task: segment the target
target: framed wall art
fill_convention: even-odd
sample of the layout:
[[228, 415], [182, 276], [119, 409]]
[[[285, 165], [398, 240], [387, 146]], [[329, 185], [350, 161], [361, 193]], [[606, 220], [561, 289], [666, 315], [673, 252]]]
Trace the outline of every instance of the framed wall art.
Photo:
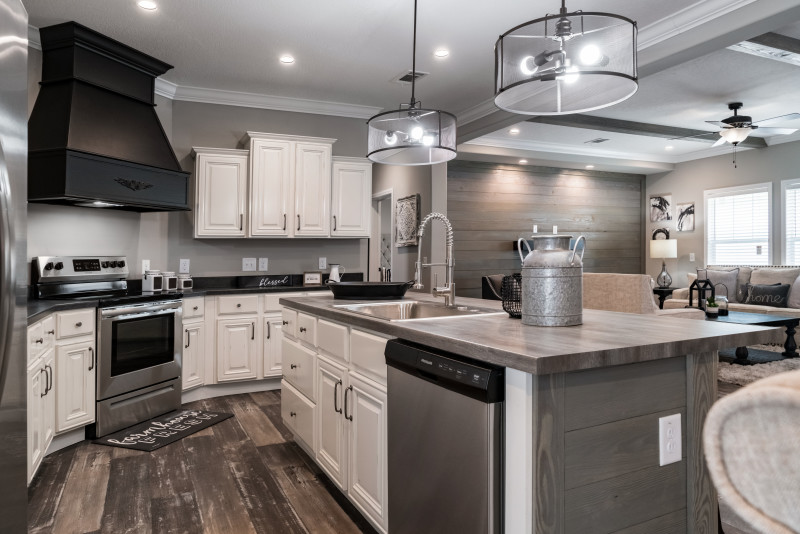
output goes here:
[[396, 201], [395, 212], [396, 237], [395, 242], [396, 247], [416, 246], [418, 242], [417, 230], [420, 222], [420, 194], [413, 195], [401, 198]]
[[650, 222], [656, 222], [671, 221], [673, 217], [672, 194], [667, 195], [654, 195], [650, 197]]
[[663, 239], [670, 239], [670, 230], [667, 228], [657, 228], [652, 231], [652, 240]]
[[689, 202], [687, 203], [681, 203], [676, 205], [677, 212], [676, 227], [676, 232], [691, 232], [695, 230], [695, 202]]

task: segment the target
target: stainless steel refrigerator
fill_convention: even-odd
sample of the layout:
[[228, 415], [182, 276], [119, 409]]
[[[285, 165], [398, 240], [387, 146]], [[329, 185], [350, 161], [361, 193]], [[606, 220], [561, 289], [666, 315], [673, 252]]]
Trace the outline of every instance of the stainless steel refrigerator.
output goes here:
[[0, 486], [3, 496], [0, 500], [0, 530], [4, 533], [25, 532], [27, 499], [26, 482], [26, 455], [27, 451], [26, 412], [26, 288], [27, 282], [26, 259], [27, 135], [27, 33], [28, 15], [20, 0], [0, 0]]

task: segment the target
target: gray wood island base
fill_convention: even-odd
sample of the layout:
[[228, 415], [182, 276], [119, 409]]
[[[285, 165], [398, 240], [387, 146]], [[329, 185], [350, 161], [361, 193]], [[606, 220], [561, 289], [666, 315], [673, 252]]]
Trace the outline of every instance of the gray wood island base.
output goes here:
[[[281, 298], [283, 306], [323, 319], [395, 337], [506, 367], [505, 427], [505, 503], [504, 524], [506, 533], [716, 533], [717, 525], [717, 497], [704, 465], [701, 436], [703, 421], [716, 396], [717, 350], [766, 342], [770, 336], [772, 328], [584, 309], [582, 325], [570, 327], [533, 327], [501, 315], [448, 318], [390, 322], [342, 310], [336, 305], [357, 303], [325, 297]], [[659, 417], [681, 415], [681, 461], [659, 466]], [[458, 305], [500, 307], [489, 301], [458, 298]], [[405, 300], [433, 300], [429, 295], [409, 293]]]

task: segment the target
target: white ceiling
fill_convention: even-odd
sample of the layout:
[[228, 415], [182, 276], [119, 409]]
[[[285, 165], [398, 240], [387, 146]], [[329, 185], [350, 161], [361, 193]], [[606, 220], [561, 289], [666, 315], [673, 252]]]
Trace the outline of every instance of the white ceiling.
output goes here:
[[[229, 0], [213, 2], [179, 2], [160, 0], [157, 12], [145, 12], [132, 0], [24, 0], [32, 26], [39, 28], [71, 19], [176, 66], [163, 79], [177, 86], [176, 98], [194, 88], [353, 105], [344, 112], [363, 118], [380, 109], [394, 108], [410, 99], [410, 87], [390, 81], [411, 67], [411, 39], [413, 4], [411, 0], [268, 1], [262, 0]], [[800, 110], [800, 67], [726, 50], [732, 33], [741, 33], [740, 40], [771, 30], [800, 39], [800, 22], [762, 13], [792, 12], [800, 20], [800, 0], [738, 0], [580, 0], [567, 3], [570, 10], [615, 12], [637, 20], [640, 31], [640, 90], [632, 99], [594, 114], [605, 117], [711, 131], [704, 121], [728, 117], [727, 101], [744, 101], [743, 113], [757, 120]], [[492, 110], [494, 57], [492, 48], [499, 34], [522, 22], [557, 11], [559, 1], [523, 2], [516, 0], [419, 0], [417, 70], [431, 73], [417, 84], [417, 96], [426, 105], [459, 114], [459, 126]], [[676, 148], [666, 155], [664, 139], [526, 123], [521, 123], [522, 133], [504, 144], [507, 127], [459, 147], [464, 152], [510, 152], [512, 160], [518, 154], [548, 153], [553, 160], [640, 161], [639, 169], [668, 167], [676, 162], [721, 152], [707, 144], [687, 141], [670, 143]], [[434, 49], [446, 47], [452, 52], [444, 61], [433, 57]], [[283, 53], [293, 54], [297, 63], [286, 67], [278, 62]], [[599, 136], [611, 139], [601, 145], [585, 145], [583, 141]]]

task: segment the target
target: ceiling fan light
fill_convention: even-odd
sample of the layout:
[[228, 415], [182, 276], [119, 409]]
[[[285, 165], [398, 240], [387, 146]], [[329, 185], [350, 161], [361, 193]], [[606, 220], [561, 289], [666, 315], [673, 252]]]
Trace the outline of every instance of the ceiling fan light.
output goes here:
[[722, 137], [727, 141], [732, 144], [737, 144], [745, 140], [753, 129], [747, 127], [745, 128], [726, 128], [719, 132], [721, 137]]

